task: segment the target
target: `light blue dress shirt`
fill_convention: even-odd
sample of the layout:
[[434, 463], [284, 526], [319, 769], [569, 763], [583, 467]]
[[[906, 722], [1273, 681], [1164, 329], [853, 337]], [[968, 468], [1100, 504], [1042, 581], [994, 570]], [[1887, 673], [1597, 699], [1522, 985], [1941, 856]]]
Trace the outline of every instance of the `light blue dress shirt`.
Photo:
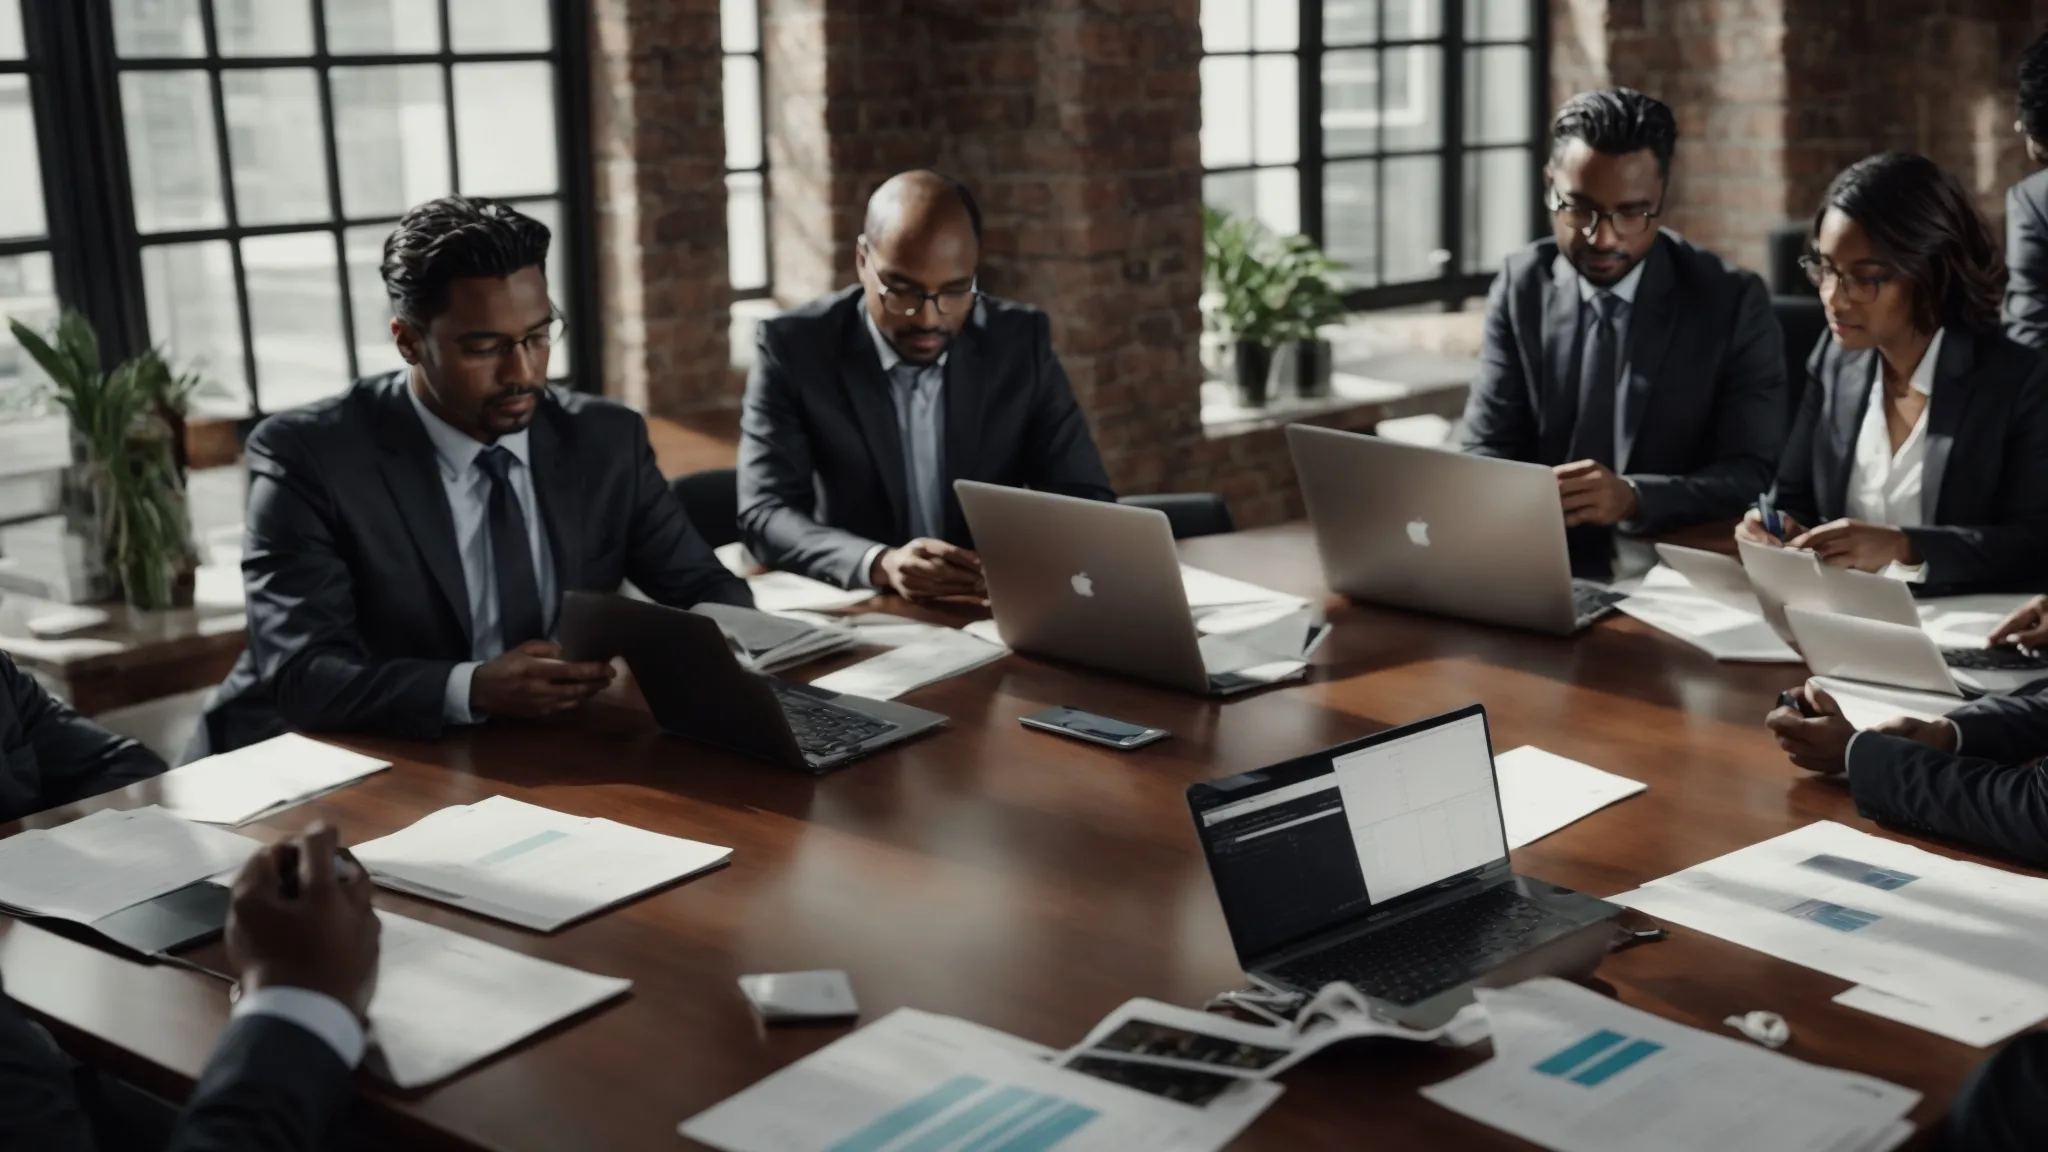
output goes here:
[[[944, 530], [943, 432], [945, 411], [943, 389], [946, 354], [927, 367], [909, 366], [879, 330], [865, 307], [861, 314], [890, 386], [900, 443], [903, 448], [912, 537], [940, 537]], [[870, 587], [873, 564], [888, 546], [878, 544], [869, 550], [855, 574], [855, 586]]]
[[[450, 723], [469, 724], [479, 719], [470, 708], [470, 686], [477, 665], [504, 653], [488, 519], [491, 479], [475, 462], [486, 446], [436, 417], [409, 387], [405, 390], [435, 449], [436, 462], [453, 519], [457, 551], [461, 561], [472, 628], [472, 660], [454, 667], [444, 691], [444, 715]], [[524, 430], [496, 440], [518, 463], [509, 474], [527, 529], [544, 627], [552, 635], [559, 607], [554, 567], [535, 493], [530, 460], [529, 433]]]
[[269, 986], [241, 995], [234, 1004], [230, 1017], [239, 1018], [250, 1015], [264, 1015], [288, 1021], [310, 1032], [330, 1047], [346, 1066], [352, 1069], [360, 1063], [367, 1045], [365, 1031], [352, 1012], [333, 997], [307, 989], [282, 986]]

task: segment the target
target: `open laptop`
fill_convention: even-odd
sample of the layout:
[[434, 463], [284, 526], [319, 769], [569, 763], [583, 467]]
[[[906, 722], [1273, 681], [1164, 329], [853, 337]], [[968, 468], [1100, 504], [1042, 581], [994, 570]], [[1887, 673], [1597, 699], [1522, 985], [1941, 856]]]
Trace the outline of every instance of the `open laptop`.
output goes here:
[[1622, 596], [1593, 581], [1572, 579], [1555, 475], [1548, 467], [1403, 444], [1371, 436], [1295, 423], [1285, 429], [1329, 588], [1354, 599], [1567, 636], [1606, 614]]
[[[1326, 627], [1319, 619], [1303, 620], [1300, 635], [1274, 636], [1270, 627], [1256, 630], [1271, 659], [1247, 650], [1246, 634], [1203, 635], [1195, 625], [1168, 519], [1160, 511], [959, 479], [954, 485], [983, 565], [992, 613], [1003, 642], [1013, 650], [1063, 659], [1198, 694], [1227, 695], [1262, 687], [1298, 674]], [[1282, 616], [1276, 627], [1288, 629], [1293, 618]]]
[[1434, 1027], [1472, 1000], [1472, 988], [1510, 984], [1539, 975], [1588, 975], [1606, 952], [1618, 906], [1511, 871], [1484, 707], [1475, 705], [1250, 773], [1191, 786], [1187, 798], [1243, 971], [1259, 986], [1311, 995], [1335, 980], [1352, 982], [1388, 1018], [1414, 1027]]
[[795, 769], [822, 772], [944, 724], [946, 716], [913, 707], [830, 692], [752, 672], [742, 666], [717, 622], [707, 616], [624, 597], [572, 591], [564, 595], [558, 634], [565, 658], [573, 661], [625, 659], [658, 724], [669, 733]]

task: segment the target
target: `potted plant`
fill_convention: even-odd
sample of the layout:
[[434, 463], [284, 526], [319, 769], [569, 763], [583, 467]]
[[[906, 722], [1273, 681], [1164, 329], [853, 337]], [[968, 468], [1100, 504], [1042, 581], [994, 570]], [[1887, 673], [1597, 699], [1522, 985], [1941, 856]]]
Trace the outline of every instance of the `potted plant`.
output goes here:
[[1310, 397], [1328, 391], [1329, 355], [1317, 332], [1322, 326], [1342, 319], [1346, 311], [1335, 274], [1343, 266], [1331, 260], [1306, 235], [1277, 239], [1256, 221], [1235, 217], [1214, 208], [1205, 208], [1204, 249], [1205, 313], [1232, 345], [1232, 373], [1243, 407], [1263, 407], [1268, 399], [1274, 351], [1285, 346], [1292, 352], [1297, 394]]
[[91, 505], [91, 529], [98, 537], [99, 553], [127, 603], [143, 609], [164, 609], [188, 597], [196, 564], [175, 437], [197, 378], [175, 373], [157, 350], [150, 350], [104, 372], [96, 335], [85, 317], [69, 309], [60, 316], [51, 341], [17, 321], [9, 322], [14, 337], [48, 375], [50, 394], [70, 418], [74, 445]]
[[1274, 284], [1283, 290], [1282, 319], [1280, 323], [1282, 380], [1292, 377], [1298, 397], [1320, 397], [1329, 393], [1332, 368], [1330, 344], [1319, 336], [1321, 328], [1342, 321], [1348, 313], [1336, 274], [1344, 266], [1330, 259], [1310, 238], [1298, 235], [1279, 241], [1272, 263]]

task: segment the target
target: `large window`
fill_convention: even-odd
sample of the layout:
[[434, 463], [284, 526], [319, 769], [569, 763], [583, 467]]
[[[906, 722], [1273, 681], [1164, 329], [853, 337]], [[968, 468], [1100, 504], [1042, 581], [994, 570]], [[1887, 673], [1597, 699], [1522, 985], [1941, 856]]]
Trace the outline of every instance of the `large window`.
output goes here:
[[1541, 221], [1538, 179], [1546, 78], [1540, 46], [1545, 43], [1545, 0], [1202, 0], [1204, 200], [1216, 207], [1258, 219], [1279, 234], [1306, 233], [1344, 264], [1354, 307], [1457, 301], [1480, 292], [1504, 255], [1535, 235]]
[[767, 163], [764, 107], [765, 95], [759, 0], [721, 0], [726, 184], [728, 197], [728, 246], [731, 284], [739, 297], [767, 297], [771, 287], [767, 225]]
[[[62, 56], [67, 113], [54, 130], [92, 138], [116, 160], [99, 167], [80, 161], [51, 175], [50, 187], [86, 186], [85, 202], [101, 201], [101, 217], [81, 216], [72, 226], [112, 237], [112, 243], [78, 243], [70, 277], [126, 284], [125, 299], [79, 302], [103, 327], [164, 346], [175, 362], [202, 373], [199, 415], [242, 417], [334, 395], [352, 378], [398, 367], [379, 270], [382, 241], [407, 206], [454, 191], [509, 199], [554, 230], [550, 286], [570, 320], [569, 341], [550, 361], [558, 376], [583, 376], [576, 320], [583, 311], [584, 180], [560, 145], [560, 124], [573, 101], [560, 61], [581, 57], [561, 43], [569, 0], [0, 0], [30, 6], [35, 43]], [[69, 303], [73, 294], [61, 270], [57, 284]]]
[[[29, 71], [18, 0], [0, 0], [0, 155], [12, 177], [0, 180], [0, 321], [11, 317], [45, 330], [56, 313], [56, 299]], [[36, 405], [33, 382], [41, 375], [0, 322], [0, 420]]]

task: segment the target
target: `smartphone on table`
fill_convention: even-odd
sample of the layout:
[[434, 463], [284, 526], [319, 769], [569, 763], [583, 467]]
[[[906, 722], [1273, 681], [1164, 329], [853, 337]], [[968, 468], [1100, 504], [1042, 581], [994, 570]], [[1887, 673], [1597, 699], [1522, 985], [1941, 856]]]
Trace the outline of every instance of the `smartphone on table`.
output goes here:
[[1029, 728], [1055, 733], [1118, 750], [1133, 750], [1164, 739], [1170, 734], [1168, 730], [1129, 723], [1066, 706], [1060, 706], [1019, 718], [1021, 724]]

